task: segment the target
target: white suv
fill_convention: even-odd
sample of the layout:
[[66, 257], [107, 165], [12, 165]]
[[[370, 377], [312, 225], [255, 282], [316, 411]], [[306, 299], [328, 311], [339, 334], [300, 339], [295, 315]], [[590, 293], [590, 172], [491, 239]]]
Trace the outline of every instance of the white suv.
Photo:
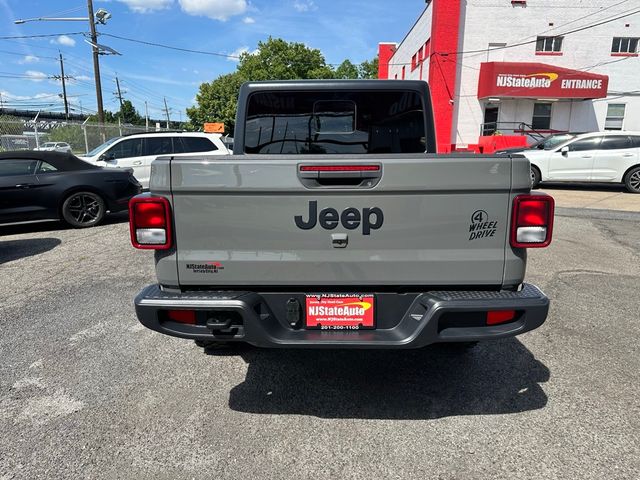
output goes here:
[[581, 134], [572, 139], [558, 145], [550, 150], [526, 150], [521, 153], [531, 161], [531, 175], [534, 188], [541, 182], [586, 182], [609, 183], [624, 183], [629, 192], [640, 193], [640, 132], [614, 131]]
[[229, 155], [230, 153], [223, 142], [220, 134], [212, 134], [193, 132], [147, 132], [113, 138], [98, 147], [80, 158], [91, 163], [109, 167], [127, 167], [133, 169], [135, 177], [146, 190], [149, 186], [149, 180], [152, 160], [161, 155], [187, 156], [196, 153], [210, 155]]

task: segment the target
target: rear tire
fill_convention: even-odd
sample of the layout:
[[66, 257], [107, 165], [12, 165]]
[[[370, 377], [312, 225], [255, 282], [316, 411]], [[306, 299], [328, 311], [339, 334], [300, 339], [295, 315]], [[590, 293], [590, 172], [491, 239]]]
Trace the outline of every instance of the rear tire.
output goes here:
[[626, 173], [624, 180], [625, 186], [630, 193], [640, 194], [640, 166], [633, 168]]
[[64, 201], [61, 208], [62, 216], [65, 222], [74, 228], [85, 228], [92, 227], [99, 224], [103, 219], [106, 212], [106, 208], [104, 200], [96, 193], [85, 191], [75, 192], [68, 196]]
[[534, 166], [531, 166], [531, 174], [530, 172], [531, 177], [532, 189], [534, 189], [538, 188], [541, 180], [541, 174], [538, 168]]

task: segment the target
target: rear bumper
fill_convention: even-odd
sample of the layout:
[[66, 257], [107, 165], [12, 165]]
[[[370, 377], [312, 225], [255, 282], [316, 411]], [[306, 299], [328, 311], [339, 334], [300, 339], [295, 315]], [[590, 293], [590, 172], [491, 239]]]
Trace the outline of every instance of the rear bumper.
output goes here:
[[[339, 348], [417, 348], [440, 342], [465, 342], [495, 339], [514, 336], [534, 329], [543, 324], [548, 314], [549, 300], [537, 287], [526, 283], [521, 291], [430, 291], [414, 294], [397, 304], [405, 306], [392, 314], [387, 307], [384, 313], [388, 318], [378, 322], [379, 327], [375, 330], [339, 331], [306, 330], [302, 328], [292, 328], [283, 314], [274, 314], [273, 302], [267, 297], [288, 297], [290, 294], [261, 294], [241, 291], [173, 293], [163, 292], [158, 285], [151, 285], [142, 290], [135, 299], [135, 308], [139, 321], [148, 328], [168, 335], [197, 340], [217, 340], [245, 342], [260, 347]], [[495, 325], [485, 325], [486, 311], [514, 310], [518, 313], [512, 322]], [[195, 325], [176, 322], [168, 319], [166, 312], [175, 309], [196, 310], [197, 321]], [[213, 326], [220, 319], [232, 320], [223, 328]], [[390, 294], [397, 298], [401, 294]]]

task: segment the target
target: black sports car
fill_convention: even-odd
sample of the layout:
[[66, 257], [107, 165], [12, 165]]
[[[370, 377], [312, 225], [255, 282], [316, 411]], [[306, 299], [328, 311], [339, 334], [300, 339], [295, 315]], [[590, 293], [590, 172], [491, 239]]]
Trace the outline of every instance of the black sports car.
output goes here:
[[141, 187], [130, 169], [105, 168], [88, 163], [68, 153], [39, 151], [0, 152], [0, 224], [40, 220], [63, 220], [70, 225], [77, 228], [91, 227], [101, 222], [107, 212], [116, 212], [128, 209], [128, 199], [141, 192]]

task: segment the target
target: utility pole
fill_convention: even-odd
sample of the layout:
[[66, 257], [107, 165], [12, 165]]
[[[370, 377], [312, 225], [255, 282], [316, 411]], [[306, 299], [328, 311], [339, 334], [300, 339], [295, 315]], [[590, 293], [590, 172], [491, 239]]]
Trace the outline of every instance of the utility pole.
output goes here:
[[90, 28], [92, 47], [94, 71], [98, 116], [98, 120], [100, 124], [104, 124], [104, 114], [102, 93], [100, 72], [99, 65], [99, 52], [97, 44], [97, 35], [95, 25], [95, 21], [92, 0], [87, 0], [88, 13], [88, 17]]
[[165, 108], [166, 117], [167, 121], [167, 129], [169, 129], [170, 122], [169, 111], [168, 107], [167, 106], [166, 97], [163, 97]]
[[123, 114], [123, 103], [121, 91], [118, 77], [116, 75], [115, 79], [117, 87], [117, 96], [119, 100], [120, 108], [120, 115], [122, 118]]
[[145, 122], [146, 130], [144, 131], [148, 131], [149, 129], [149, 121], [148, 108], [147, 101], [144, 102], [145, 106]]
[[59, 57], [61, 73], [61, 78], [63, 94], [64, 107], [65, 111], [65, 117], [68, 121], [69, 117], [69, 109], [66, 91], [66, 86], [63, 59], [61, 52], [59, 52]]

